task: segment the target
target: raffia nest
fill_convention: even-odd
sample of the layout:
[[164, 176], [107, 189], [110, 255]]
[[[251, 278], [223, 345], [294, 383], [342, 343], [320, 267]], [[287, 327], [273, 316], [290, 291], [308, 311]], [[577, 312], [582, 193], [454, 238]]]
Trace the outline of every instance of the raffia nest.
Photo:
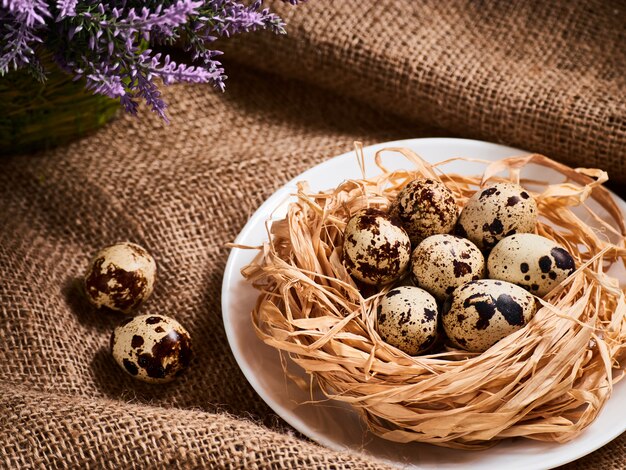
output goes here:
[[[484, 163], [484, 174], [475, 177], [444, 173], [443, 168], [458, 157], [432, 165], [408, 149], [391, 148], [378, 151], [374, 159], [383, 172], [380, 176], [346, 181], [333, 190], [312, 194], [305, 183], [299, 184], [296, 201], [290, 204], [286, 218], [271, 224], [268, 243], [264, 244], [254, 262], [241, 271], [261, 292], [251, 317], [257, 334], [263, 341], [289, 357], [311, 375], [328, 398], [350, 403], [363, 417], [371, 431], [386, 439], [399, 442], [417, 441], [456, 448], [477, 449], [491, 446], [500, 440], [519, 436], [538, 440], [564, 442], [571, 440], [593, 421], [623, 374], [626, 345], [625, 298], [617, 278], [606, 273], [610, 267], [623, 268], [626, 259], [625, 226], [622, 214], [609, 192], [600, 185], [608, 179], [606, 172], [595, 169], [571, 169], [544, 156], [536, 154]], [[393, 286], [368, 294], [361, 292], [342, 264], [343, 231], [350, 216], [364, 207], [386, 209], [403, 186], [420, 175], [445, 182], [461, 206], [485, 182], [505, 181], [500, 172], [508, 172], [507, 180], [519, 182], [533, 193], [541, 215], [536, 231], [566, 247], [577, 261], [577, 271], [541, 300], [535, 316], [527, 326], [497, 343], [484, 353], [470, 353], [449, 347], [432, 354], [412, 357], [382, 341], [376, 331], [376, 310], [380, 297]], [[520, 171], [530, 163], [553, 169], [565, 176], [564, 183], [554, 184], [520, 178]], [[415, 164], [415, 170], [388, 172], [382, 164], [382, 153], [399, 152]], [[587, 204], [592, 196], [614, 220], [602, 220]], [[292, 376], [302, 387], [309, 388], [305, 380]], [[363, 156], [357, 144], [362, 169]]]

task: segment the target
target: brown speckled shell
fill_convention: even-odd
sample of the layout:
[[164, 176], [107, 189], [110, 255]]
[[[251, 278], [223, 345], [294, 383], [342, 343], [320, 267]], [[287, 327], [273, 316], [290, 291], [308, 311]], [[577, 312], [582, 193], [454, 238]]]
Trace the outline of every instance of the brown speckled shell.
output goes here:
[[382, 298], [377, 310], [377, 330], [382, 339], [389, 344], [396, 347], [409, 355], [416, 355], [428, 348], [434, 343], [437, 337], [438, 310], [435, 299], [426, 291], [417, 287], [404, 286], [392, 289]]
[[489, 250], [502, 239], [516, 233], [526, 233], [531, 232], [535, 229], [537, 217], [537, 206], [532, 196], [522, 187], [513, 183], [497, 183], [489, 187], [481, 190], [470, 198], [459, 216], [456, 233], [472, 241], [482, 250]]
[[470, 241], [453, 235], [443, 234], [428, 237], [417, 246], [412, 255], [412, 281], [418, 286], [428, 291], [438, 299], [443, 300], [452, 293], [455, 288], [469, 281], [484, 278], [485, 268], [485, 262], [481, 251]]
[[414, 246], [426, 237], [437, 234], [448, 233], [452, 231], [456, 223], [458, 215], [458, 207], [451, 191], [442, 183], [429, 179], [416, 179], [407, 184], [400, 192], [390, 208], [390, 214], [398, 219], [407, 232]]
[[151, 295], [156, 277], [156, 264], [152, 256], [141, 246], [128, 242], [123, 242], [102, 249], [93, 259], [84, 278], [84, 291], [90, 301], [97, 307], [107, 307], [111, 309], [127, 313], [135, 309]]
[[502, 240], [494, 247], [489, 256], [488, 261], [489, 277], [507, 281], [518, 285], [539, 296], [545, 295], [574, 272], [576, 268], [574, 259], [568, 251], [553, 241], [539, 235], [526, 233], [513, 235]]
[[534, 297], [519, 286], [503, 281], [487, 279], [468, 282], [455, 290], [444, 308], [442, 316], [442, 323], [447, 336], [452, 343], [462, 349], [474, 352], [483, 352], [508, 335], [524, 327], [532, 318], [536, 309]]
[[191, 342], [189, 334], [177, 321], [162, 315], [141, 315], [136, 317], [124, 320], [113, 332], [110, 342], [112, 355], [118, 364], [130, 375], [140, 380], [151, 383], [163, 383], [172, 381], [188, 366], [191, 359]]
[[399, 278], [406, 270], [409, 264], [411, 249], [409, 237], [401, 226], [383, 212], [373, 209], [366, 209], [359, 212], [348, 221], [344, 232], [343, 251], [344, 264], [349, 273], [357, 280], [375, 286], [387, 284]]

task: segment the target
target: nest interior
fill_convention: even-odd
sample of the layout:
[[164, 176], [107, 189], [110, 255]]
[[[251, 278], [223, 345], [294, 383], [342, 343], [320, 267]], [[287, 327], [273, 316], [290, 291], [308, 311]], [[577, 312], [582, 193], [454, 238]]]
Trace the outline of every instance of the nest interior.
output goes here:
[[[474, 176], [446, 173], [444, 167], [462, 157], [431, 164], [406, 148], [381, 149], [374, 158], [382, 173], [374, 177], [345, 181], [336, 188], [315, 194], [302, 182], [284, 220], [274, 221], [268, 229], [268, 240], [254, 261], [241, 272], [261, 292], [251, 317], [258, 337], [290, 358], [312, 376], [327, 398], [350, 403], [362, 416], [371, 432], [395, 442], [417, 441], [456, 448], [481, 449], [513, 436], [561, 443], [573, 439], [592, 422], [612, 392], [613, 385], [623, 377], [626, 345], [626, 307], [619, 272], [626, 265], [625, 226], [622, 213], [609, 192], [601, 185], [609, 178], [604, 171], [593, 169], [572, 169], [539, 154], [508, 158], [494, 162], [471, 160], [485, 165], [483, 174]], [[453, 192], [461, 208], [477, 189], [488, 182], [515, 181], [530, 190], [537, 202], [540, 218], [535, 232], [562, 244], [576, 259], [577, 271], [541, 300], [535, 316], [527, 326], [500, 341], [484, 353], [469, 353], [449, 346], [432, 354], [411, 357], [382, 341], [376, 330], [376, 310], [380, 297], [394, 285], [371, 291], [359, 289], [342, 264], [342, 234], [349, 217], [364, 207], [386, 209], [402, 187], [416, 177], [429, 177], [443, 182]], [[556, 183], [521, 178], [526, 166], [535, 164], [563, 175], [563, 181]], [[383, 154], [400, 153], [414, 164], [414, 170], [388, 171], [383, 164]], [[357, 145], [358, 161], [364, 169], [362, 149]]]

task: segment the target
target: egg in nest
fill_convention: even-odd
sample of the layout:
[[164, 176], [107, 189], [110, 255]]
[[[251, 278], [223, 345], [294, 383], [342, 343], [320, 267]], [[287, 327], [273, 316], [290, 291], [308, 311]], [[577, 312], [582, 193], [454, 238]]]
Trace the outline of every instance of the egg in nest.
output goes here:
[[401, 277], [408, 267], [410, 259], [411, 247], [408, 235], [398, 222], [382, 211], [370, 208], [360, 211], [349, 220], [345, 228], [343, 246], [344, 264], [349, 273], [356, 279], [366, 284], [377, 286], [387, 284]]
[[429, 237], [422, 241], [412, 253], [412, 280], [418, 286], [428, 291], [438, 299], [443, 300], [453, 292], [455, 288], [469, 281], [484, 278], [485, 264], [483, 254], [473, 243], [466, 239], [447, 234], [442, 234]]
[[383, 296], [377, 308], [377, 331], [384, 341], [396, 347], [409, 355], [416, 355], [427, 349], [435, 342], [437, 335], [438, 311], [436, 302], [432, 295], [419, 287], [404, 286], [393, 289]]
[[536, 307], [534, 297], [519, 286], [503, 281], [488, 279], [469, 282], [456, 289], [446, 303], [442, 313], [442, 323], [447, 336], [454, 345], [462, 349], [473, 352], [483, 352], [505, 337], [522, 328], [529, 322], [534, 315]]
[[390, 210], [391, 215], [398, 218], [410, 237], [412, 244], [416, 245], [425, 238], [437, 234], [449, 233], [453, 230], [458, 216], [458, 207], [453, 194], [443, 183], [427, 178], [421, 178], [409, 182], [400, 192], [391, 205]]
[[516, 233], [528, 233], [534, 230], [537, 219], [537, 206], [535, 200], [524, 188], [517, 184], [506, 182], [501, 182], [476, 192], [467, 202], [459, 217], [456, 232], [459, 235], [469, 239], [482, 250], [489, 250], [502, 239]]
[[522, 233], [503, 238], [493, 249], [488, 258], [488, 270], [490, 278], [504, 280], [518, 285], [539, 296], [544, 296], [574, 272], [576, 268], [574, 258], [567, 250], [555, 242], [545, 237], [536, 234]]

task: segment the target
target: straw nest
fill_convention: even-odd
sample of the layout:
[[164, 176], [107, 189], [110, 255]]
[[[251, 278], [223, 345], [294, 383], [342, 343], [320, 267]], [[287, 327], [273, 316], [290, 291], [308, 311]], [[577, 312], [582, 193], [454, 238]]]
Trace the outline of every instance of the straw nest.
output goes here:
[[[362, 416], [372, 433], [396, 442], [420, 441], [443, 446], [470, 449], [485, 448], [505, 438], [517, 437], [560, 442], [571, 440], [592, 422], [612, 392], [613, 385], [623, 377], [626, 345], [625, 295], [613, 271], [625, 268], [625, 227], [622, 214], [609, 192], [600, 185], [608, 179], [606, 172], [595, 169], [572, 169], [537, 153], [493, 162], [470, 160], [484, 164], [484, 174], [472, 177], [446, 173], [445, 166], [459, 157], [431, 165], [408, 149], [390, 148], [377, 152], [375, 159], [383, 174], [372, 178], [345, 181], [335, 189], [312, 194], [305, 183], [299, 184], [296, 200], [290, 204], [286, 218], [269, 224], [269, 239], [253, 262], [241, 272], [261, 293], [251, 316], [256, 332], [261, 339], [301, 366], [314, 380], [328, 398], [350, 403]], [[436, 178], [452, 190], [461, 206], [485, 182], [512, 180], [530, 189], [538, 204], [540, 220], [535, 231], [565, 246], [576, 258], [578, 270], [539, 302], [536, 315], [526, 327], [500, 341], [481, 355], [447, 347], [433, 354], [411, 357], [382, 341], [376, 331], [376, 308], [380, 298], [392, 285], [375, 292], [361, 292], [342, 264], [342, 234], [349, 217], [364, 207], [386, 209], [404, 185], [418, 176]], [[555, 184], [521, 178], [521, 170], [530, 163], [555, 170], [564, 176], [564, 182]], [[415, 170], [390, 172], [383, 166], [382, 153], [399, 152], [415, 164]], [[590, 205], [591, 198], [601, 205], [610, 221], [603, 220]], [[293, 377], [303, 388], [309, 386], [304, 379]], [[362, 150], [357, 146], [360, 165], [364, 169]]]

